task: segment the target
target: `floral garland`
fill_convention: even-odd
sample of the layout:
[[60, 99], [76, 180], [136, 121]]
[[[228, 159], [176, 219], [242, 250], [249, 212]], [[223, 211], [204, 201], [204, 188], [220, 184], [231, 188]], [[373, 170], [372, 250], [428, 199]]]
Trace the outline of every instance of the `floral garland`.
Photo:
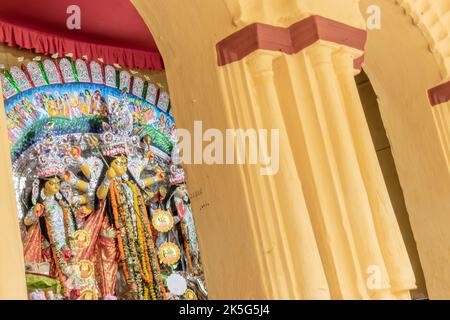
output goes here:
[[122, 238], [123, 249], [125, 257], [125, 264], [122, 266], [126, 266], [129, 272], [129, 280], [127, 283], [130, 291], [139, 293], [141, 289], [139, 278], [136, 277], [136, 271], [134, 267], [133, 260], [135, 259], [136, 255], [133, 239], [130, 239], [133, 231], [127, 218], [125, 211], [126, 207], [123, 206], [123, 202], [121, 198], [120, 192], [123, 192], [123, 190], [119, 190], [120, 184], [116, 184], [113, 180], [114, 187], [113, 189], [115, 198], [118, 206], [119, 218], [119, 228], [118, 230]]
[[123, 270], [127, 284], [130, 282], [130, 275], [127, 266], [126, 262], [126, 258], [123, 241], [121, 229], [122, 229], [119, 222], [119, 217], [116, 197], [117, 191], [114, 183], [110, 183], [110, 192], [111, 202], [116, 230], [118, 230], [117, 235], [119, 254]]
[[[154, 251], [153, 238], [149, 239], [151, 231], [148, 227], [148, 221], [145, 219], [146, 213], [141, 205], [142, 195], [137, 190], [136, 186], [128, 181], [113, 181], [110, 185], [111, 204], [113, 212], [115, 226], [118, 231], [118, 237], [119, 255], [127, 283], [131, 291], [136, 292], [138, 299], [157, 299], [154, 286], [158, 286], [164, 300], [165, 292], [160, 273], [159, 267], [152, 258]], [[124, 188], [129, 187], [133, 196], [132, 200], [128, 197]], [[136, 218], [136, 229], [134, 231], [133, 217], [133, 212]], [[154, 283], [153, 278], [159, 279], [158, 283]], [[135, 237], [135, 231], [137, 235], [137, 240]], [[141, 196], [141, 201], [138, 200]]]
[[122, 218], [125, 227], [124, 230], [124, 236], [127, 240], [127, 248], [129, 253], [128, 257], [127, 262], [129, 262], [129, 270], [131, 270], [131, 274], [133, 279], [131, 288], [133, 293], [134, 291], [137, 295], [137, 299], [144, 299], [144, 290], [143, 283], [145, 280], [143, 279], [139, 269], [139, 256], [143, 254], [138, 246], [136, 246], [137, 241], [136, 241], [135, 237], [133, 218], [131, 213], [134, 209], [124, 187], [121, 183], [117, 183], [116, 189], [118, 193], [116, 198], [120, 200], [119, 203], [119, 212]]
[[[141, 299], [148, 299], [148, 293], [149, 289], [148, 286], [151, 285], [151, 281], [148, 276], [149, 273], [145, 265], [145, 256], [148, 254], [139, 238], [140, 238], [142, 229], [139, 225], [139, 212], [135, 210], [132, 200], [128, 199], [123, 193], [123, 201], [128, 205], [123, 208], [125, 208], [126, 216], [129, 222], [127, 225], [128, 229], [128, 233], [130, 236], [130, 240], [131, 248], [133, 252], [134, 263], [134, 267], [138, 276], [138, 296]], [[137, 240], [135, 237], [134, 226], [132, 216], [132, 212], [136, 213], [135, 214], [136, 226]], [[121, 191], [125, 192], [125, 188]]]
[[134, 186], [134, 192], [136, 193], [139, 207], [139, 211], [143, 216], [143, 220], [146, 227], [144, 229], [146, 232], [146, 237], [149, 249], [153, 273], [155, 278], [157, 279], [157, 285], [160, 292], [163, 300], [167, 300], [167, 296], [164, 285], [159, 264], [157, 259], [155, 246], [152, 234], [153, 232], [148, 216], [143, 196], [139, 189]]
[[[142, 223], [142, 219], [140, 210], [139, 209], [138, 204], [137, 195], [135, 191], [135, 186], [129, 182], [127, 182], [128, 185], [131, 189], [133, 193], [134, 207], [135, 213], [137, 213], [136, 218], [138, 233], [139, 240], [140, 246], [144, 253], [148, 252], [148, 248], [147, 244], [145, 240], [145, 234], [144, 227]], [[148, 283], [153, 284], [153, 278], [149, 273], [147, 268], [151, 265], [150, 264], [149, 258], [147, 254], [144, 254], [142, 258], [142, 263], [144, 267], [146, 274], [147, 279], [148, 277]]]
[[150, 263], [148, 253], [148, 248], [147, 244], [145, 240], [145, 233], [140, 210], [139, 209], [137, 199], [137, 195], [135, 191], [135, 187], [130, 182], [126, 182], [128, 186], [129, 186], [133, 193], [133, 198], [134, 210], [136, 214], [136, 225], [138, 237], [139, 245], [140, 250], [141, 248], [141, 264], [138, 260], [138, 264], [141, 275], [146, 283], [147, 283], [148, 287], [144, 287], [144, 299], [148, 299], [149, 289], [150, 291], [152, 300], [156, 300], [156, 296], [153, 288], [153, 278], [151, 274], [151, 268], [149, 271]]
[[[157, 279], [157, 283], [153, 284], [158, 287], [158, 291], [161, 295], [161, 298], [165, 300], [166, 296], [164, 285], [162, 279], [160, 268], [156, 257], [154, 241], [153, 242], [152, 232], [148, 218], [142, 195], [136, 186], [136, 185], [128, 181], [126, 183], [132, 191], [134, 200], [134, 210], [137, 216], [137, 220], [144, 223], [141, 230], [143, 237], [144, 242], [146, 263], [151, 267], [150, 271], [153, 270], [153, 277]], [[153, 286], [151, 286], [151, 291], [152, 299], [156, 300], [156, 295], [154, 291]]]

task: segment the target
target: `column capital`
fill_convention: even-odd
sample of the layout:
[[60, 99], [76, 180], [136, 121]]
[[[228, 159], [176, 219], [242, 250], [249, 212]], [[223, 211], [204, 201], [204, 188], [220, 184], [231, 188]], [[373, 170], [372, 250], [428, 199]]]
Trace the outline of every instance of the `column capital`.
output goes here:
[[294, 54], [299, 52], [319, 41], [325, 41], [361, 51], [361, 55], [364, 48], [367, 36], [366, 30], [361, 29], [317, 15], [314, 15], [297, 22], [287, 27], [283, 27], [260, 23], [254, 23], [245, 27], [222, 40], [216, 45], [218, 66], [223, 66], [241, 60], [248, 55], [257, 50], [266, 50], [288, 54]]
[[264, 50], [260, 50], [254, 52], [247, 57], [246, 58], [246, 62], [253, 77], [257, 78], [267, 76], [273, 76], [273, 60], [277, 57], [281, 55], [281, 53], [268, 51]]
[[358, 68], [355, 65], [355, 63], [354, 54], [348, 50], [340, 49], [333, 54], [333, 61], [335, 62], [336, 70], [337, 74], [352, 72], [353, 70]]
[[317, 67], [315, 66], [319, 66], [328, 65], [326, 64], [332, 65], [332, 57], [333, 53], [337, 50], [337, 47], [330, 45], [327, 43], [318, 42], [307, 48], [305, 50], [306, 53], [310, 59], [312, 66]]

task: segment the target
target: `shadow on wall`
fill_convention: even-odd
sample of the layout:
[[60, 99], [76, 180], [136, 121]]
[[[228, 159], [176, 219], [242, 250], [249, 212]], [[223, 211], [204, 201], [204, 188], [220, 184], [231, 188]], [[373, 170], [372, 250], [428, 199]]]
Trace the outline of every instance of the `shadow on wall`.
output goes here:
[[418, 253], [416, 243], [412, 231], [402, 189], [399, 180], [390, 144], [381, 116], [377, 100], [377, 96], [365, 72], [363, 71], [355, 78], [369, 128], [376, 151], [378, 159], [395, 213], [397, 218], [416, 278], [417, 289], [411, 293], [413, 300], [425, 299], [428, 297], [424, 276]]

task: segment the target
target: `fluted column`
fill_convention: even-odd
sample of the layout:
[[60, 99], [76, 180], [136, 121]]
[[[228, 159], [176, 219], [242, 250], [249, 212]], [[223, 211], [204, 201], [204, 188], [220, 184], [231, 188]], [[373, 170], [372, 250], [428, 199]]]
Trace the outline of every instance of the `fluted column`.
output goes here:
[[268, 130], [267, 134], [271, 137], [271, 130], [278, 130], [279, 139], [271, 139], [270, 144], [279, 143], [280, 162], [278, 171], [271, 175], [261, 175], [261, 166], [249, 165], [242, 167], [242, 173], [251, 196], [248, 200], [252, 208], [253, 231], [258, 242], [255, 248], [264, 266], [267, 292], [267, 297], [274, 299], [330, 299], [329, 291], [306, 205], [301, 192], [301, 184], [295, 173], [296, 169], [285, 128], [274, 82], [273, 61], [279, 55], [264, 51], [258, 51], [241, 61], [223, 69], [223, 82], [229, 93], [228, 119], [233, 128]]
[[354, 76], [353, 61], [358, 52], [333, 44], [318, 43], [297, 54], [283, 57], [276, 62], [275, 69], [278, 95], [283, 106], [284, 119], [289, 135], [297, 137], [291, 143], [307, 204], [332, 297], [346, 299], [382, 299], [409, 298], [409, 291], [416, 286], [411, 266], [381, 172], [356, 87]]
[[[265, 185], [268, 192], [263, 194], [262, 198], [269, 198], [273, 204], [275, 211], [271, 212], [269, 206], [260, 209], [275, 218], [274, 224], [279, 226], [277, 231], [282, 237], [284, 243], [277, 244], [280, 248], [285, 264], [292, 266], [291, 280], [295, 286], [291, 298], [316, 299], [329, 298], [329, 289], [323, 270], [308, 211], [303, 195], [301, 183], [297, 174], [297, 165], [292, 154], [291, 141], [294, 137], [289, 137], [286, 130], [281, 107], [276, 90], [273, 67], [273, 62], [280, 54], [258, 51], [242, 61], [247, 62], [248, 70], [246, 77], [253, 86], [249, 86], [251, 101], [250, 105], [254, 115], [254, 122], [255, 128], [274, 129], [279, 130], [279, 141], [271, 141], [271, 143], [279, 143], [280, 165], [279, 172], [271, 176], [261, 176], [257, 178]], [[286, 273], [283, 277], [287, 277]]]
[[368, 197], [373, 216], [376, 232], [387, 269], [392, 293], [399, 298], [409, 297], [409, 290], [415, 286], [415, 280], [406, 249], [387, 190], [385, 186], [382, 172], [375, 155], [376, 151], [372, 141], [357, 88], [355, 84], [353, 69], [353, 56], [349, 51], [341, 50], [334, 55], [334, 61], [343, 99], [347, 103], [344, 103], [344, 110], [351, 130], [351, 134]]
[[[380, 288], [388, 288], [389, 286], [383, 259], [372, 220], [368, 196], [364, 186], [361, 169], [358, 164], [356, 152], [354, 147], [349, 124], [345, 112], [344, 105], [352, 102], [343, 100], [332, 58], [335, 49], [326, 45], [317, 45], [307, 51], [315, 76], [312, 81], [317, 81], [318, 95], [319, 100], [317, 104], [319, 116], [322, 117], [324, 138], [328, 144], [328, 159], [333, 162], [333, 175], [335, 187], [342, 196], [341, 200], [343, 210], [339, 214], [343, 214], [343, 218], [348, 220], [350, 231], [349, 236], [353, 245], [354, 259], [359, 262], [354, 266], [359, 274], [365, 274], [370, 266], [378, 266], [381, 276]], [[371, 156], [376, 157], [375, 152]]]

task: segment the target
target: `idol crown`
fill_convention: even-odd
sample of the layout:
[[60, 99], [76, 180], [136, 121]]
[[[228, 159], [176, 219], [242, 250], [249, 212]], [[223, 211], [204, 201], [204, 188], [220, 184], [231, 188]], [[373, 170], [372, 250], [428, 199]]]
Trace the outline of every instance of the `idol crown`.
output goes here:
[[131, 152], [129, 146], [136, 144], [137, 137], [132, 136], [133, 126], [133, 117], [128, 102], [126, 91], [122, 91], [121, 99], [117, 102], [115, 101], [110, 101], [108, 109], [109, 119], [108, 123], [103, 123], [103, 128], [104, 132], [101, 137], [103, 143], [102, 150], [103, 155], [113, 157], [122, 154], [127, 155]]
[[63, 151], [57, 145], [55, 140], [52, 135], [48, 134], [45, 138], [43, 142], [39, 143], [35, 148], [35, 151], [37, 155], [37, 172], [38, 178], [45, 178], [53, 176], [62, 176], [70, 162], [70, 157]]

